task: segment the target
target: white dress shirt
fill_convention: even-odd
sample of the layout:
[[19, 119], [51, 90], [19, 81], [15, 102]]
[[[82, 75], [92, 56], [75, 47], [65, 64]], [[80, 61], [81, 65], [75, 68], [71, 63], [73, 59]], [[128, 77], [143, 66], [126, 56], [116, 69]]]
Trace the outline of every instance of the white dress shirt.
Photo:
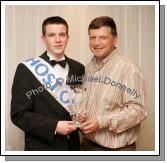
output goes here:
[[[64, 79], [65, 83], [64, 81], [63, 85], [66, 84], [67, 77], [69, 70], [69, 66], [67, 62], [66, 63], [66, 67], [64, 68], [58, 64], [56, 64], [53, 68], [55, 69], [57, 76], [58, 76]], [[47, 54], [49, 58], [50, 61], [55, 60], [55, 59], [52, 54], [51, 55], [48, 51]], [[58, 61], [65, 60], [65, 56], [64, 56], [60, 59], [55, 61]]]

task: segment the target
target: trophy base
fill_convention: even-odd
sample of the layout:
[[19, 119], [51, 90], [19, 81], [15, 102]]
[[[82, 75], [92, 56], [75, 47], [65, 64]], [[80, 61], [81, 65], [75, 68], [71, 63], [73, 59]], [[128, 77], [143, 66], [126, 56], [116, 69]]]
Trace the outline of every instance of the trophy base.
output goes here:
[[76, 121], [75, 122], [75, 126], [79, 128], [80, 127], [82, 126], [80, 122]]

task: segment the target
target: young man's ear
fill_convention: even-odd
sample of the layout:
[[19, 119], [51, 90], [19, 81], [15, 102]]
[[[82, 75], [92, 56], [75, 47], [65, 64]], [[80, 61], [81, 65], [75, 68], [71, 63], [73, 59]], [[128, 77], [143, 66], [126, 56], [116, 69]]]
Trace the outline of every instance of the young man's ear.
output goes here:
[[46, 42], [45, 36], [43, 34], [41, 37], [42, 42], [45, 44]]
[[69, 42], [69, 35], [67, 33], [67, 38], [68, 38], [67, 42]]

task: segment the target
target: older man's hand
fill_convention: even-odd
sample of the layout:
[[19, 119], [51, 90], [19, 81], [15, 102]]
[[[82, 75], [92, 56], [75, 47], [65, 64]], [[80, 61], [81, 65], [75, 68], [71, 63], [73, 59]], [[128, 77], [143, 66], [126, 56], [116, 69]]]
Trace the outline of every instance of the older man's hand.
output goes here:
[[85, 122], [81, 124], [83, 125], [79, 128], [81, 129], [83, 133], [88, 134], [88, 133], [92, 133], [96, 132], [99, 128], [99, 122], [97, 118], [93, 119], [92, 119], [85, 121]]

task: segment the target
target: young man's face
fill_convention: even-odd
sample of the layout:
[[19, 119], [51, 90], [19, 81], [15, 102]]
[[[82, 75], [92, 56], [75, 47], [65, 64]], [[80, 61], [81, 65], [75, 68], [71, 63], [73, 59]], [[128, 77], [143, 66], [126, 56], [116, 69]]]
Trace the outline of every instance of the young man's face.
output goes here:
[[102, 60], [103, 59], [111, 53], [115, 46], [116, 40], [117, 42], [117, 38], [116, 36], [112, 36], [111, 32], [111, 28], [106, 26], [104, 26], [98, 29], [90, 29], [89, 32], [89, 43], [90, 49], [94, 55], [95, 55], [98, 60]]
[[63, 56], [64, 54], [64, 53], [68, 40], [69, 37], [67, 33], [67, 29], [65, 25], [61, 24], [49, 24], [45, 27], [46, 29], [45, 36], [42, 36], [43, 41], [46, 45], [47, 51], [51, 52], [50, 53], [59, 57], [59, 56]]

